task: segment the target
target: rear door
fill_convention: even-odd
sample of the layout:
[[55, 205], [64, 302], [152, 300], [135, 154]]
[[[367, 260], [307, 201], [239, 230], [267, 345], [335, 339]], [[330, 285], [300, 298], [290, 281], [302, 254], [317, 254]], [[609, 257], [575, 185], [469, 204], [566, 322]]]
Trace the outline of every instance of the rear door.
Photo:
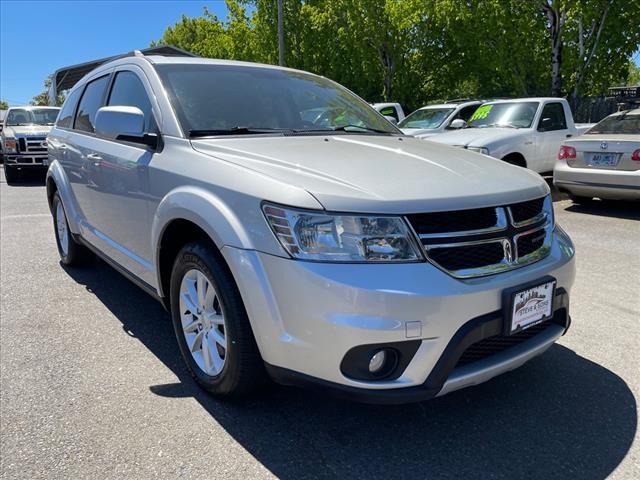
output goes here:
[[61, 151], [60, 157], [74, 197], [82, 217], [80, 225], [84, 236], [86, 225], [92, 223], [90, 206], [91, 200], [90, 169], [86, 155], [87, 150], [94, 138], [93, 124], [97, 110], [103, 104], [107, 86], [110, 78], [109, 74], [104, 74], [88, 82], [84, 88], [79, 92], [80, 98], [78, 106], [70, 112], [64, 112], [64, 120], [62, 113], [58, 123], [61, 127], [58, 146]]
[[[148, 168], [154, 154], [153, 150], [143, 145], [93, 136], [84, 146], [83, 152], [88, 161], [91, 196], [90, 211], [87, 215], [97, 242], [102, 250], [128, 270], [149, 283], [154, 281], [150, 236], [151, 226], [148, 195]], [[145, 116], [145, 133], [159, 133], [151, 101], [152, 91], [142, 70], [135, 66], [126, 66], [115, 69], [104, 103], [109, 106], [130, 106], [139, 108]]]

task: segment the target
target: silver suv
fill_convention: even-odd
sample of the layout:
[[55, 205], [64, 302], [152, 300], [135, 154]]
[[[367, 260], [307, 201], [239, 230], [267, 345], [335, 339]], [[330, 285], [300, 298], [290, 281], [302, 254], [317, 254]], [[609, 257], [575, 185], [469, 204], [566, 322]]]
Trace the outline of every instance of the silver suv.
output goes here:
[[48, 195], [62, 264], [75, 265], [95, 253], [163, 303], [171, 313], [180, 351], [198, 384], [217, 395], [239, 395], [255, 389], [270, 377], [280, 383], [316, 387], [358, 400], [374, 402], [403, 402], [420, 400], [479, 383], [518, 366], [551, 346], [569, 328], [568, 295], [574, 278], [573, 243], [555, 222], [548, 186], [537, 174], [479, 154], [407, 137], [353, 93], [325, 78], [299, 71], [257, 64], [189, 58], [133, 55], [104, 64], [86, 76], [71, 91], [49, 139]]

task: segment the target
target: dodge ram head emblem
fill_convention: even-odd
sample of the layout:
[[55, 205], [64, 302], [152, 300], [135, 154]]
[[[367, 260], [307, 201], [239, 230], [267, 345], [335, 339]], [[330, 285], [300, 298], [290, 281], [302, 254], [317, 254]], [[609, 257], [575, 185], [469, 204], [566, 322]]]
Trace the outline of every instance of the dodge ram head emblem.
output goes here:
[[504, 240], [503, 243], [503, 251], [506, 262], [511, 263], [513, 260], [513, 253], [511, 243], [509, 240]]
[[606, 142], [601, 142], [600, 147], [602, 150], [606, 150], [608, 147], [608, 143]]

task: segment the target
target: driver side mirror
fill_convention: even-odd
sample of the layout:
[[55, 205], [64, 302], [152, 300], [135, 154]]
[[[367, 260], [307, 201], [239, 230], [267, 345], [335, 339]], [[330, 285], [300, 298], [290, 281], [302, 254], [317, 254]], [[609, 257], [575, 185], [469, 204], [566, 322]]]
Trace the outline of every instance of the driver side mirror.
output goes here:
[[394, 125], [397, 125], [398, 123], [397, 119], [395, 117], [388, 115], [384, 115], [384, 118], [388, 121]]
[[144, 129], [145, 120], [143, 112], [138, 107], [124, 106], [107, 106], [99, 109], [96, 114], [95, 121], [95, 133], [100, 136], [108, 139], [125, 141], [133, 143], [137, 143], [148, 146], [154, 149], [158, 147], [158, 136], [155, 134], [145, 134]]
[[461, 119], [455, 119], [450, 123], [449, 128], [452, 129], [461, 129], [466, 127], [467, 126], [467, 122], [465, 120]]
[[551, 129], [552, 125], [552, 119], [550, 118], [542, 118], [540, 122], [538, 130], [539, 131], [543, 132], [548, 130]]

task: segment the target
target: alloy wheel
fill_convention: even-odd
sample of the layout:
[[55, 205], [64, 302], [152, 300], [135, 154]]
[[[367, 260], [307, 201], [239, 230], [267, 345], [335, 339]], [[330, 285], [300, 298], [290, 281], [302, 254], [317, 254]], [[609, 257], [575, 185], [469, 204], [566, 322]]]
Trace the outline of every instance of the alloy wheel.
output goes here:
[[197, 269], [190, 269], [181, 280], [179, 301], [182, 330], [189, 350], [198, 367], [206, 374], [212, 376], [218, 375], [224, 367], [227, 350], [225, 322], [221, 304], [217, 293], [212, 283], [203, 272]]

